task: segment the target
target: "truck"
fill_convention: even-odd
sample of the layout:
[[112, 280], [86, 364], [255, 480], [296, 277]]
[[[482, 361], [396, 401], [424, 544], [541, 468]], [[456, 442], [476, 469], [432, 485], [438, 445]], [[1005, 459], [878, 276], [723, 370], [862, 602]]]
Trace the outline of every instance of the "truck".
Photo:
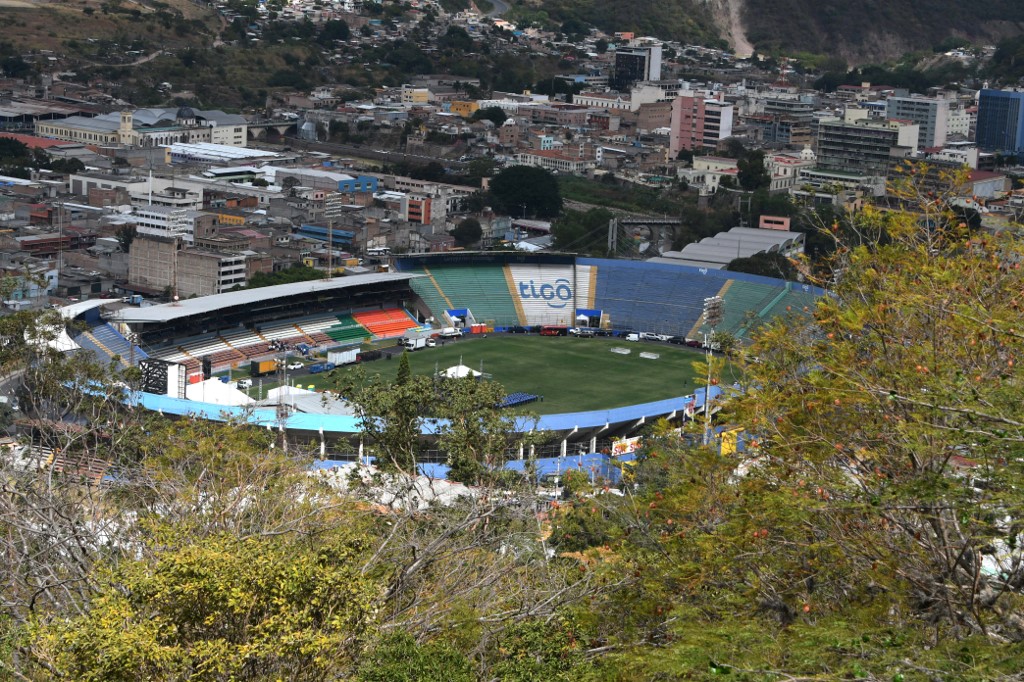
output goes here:
[[329, 351], [327, 355], [328, 361], [338, 366], [355, 363], [357, 361], [359, 350], [358, 345], [353, 347]]
[[413, 351], [427, 347], [427, 339], [423, 337], [419, 337], [417, 338], [407, 338], [403, 340], [403, 344], [406, 350]]
[[274, 360], [265, 360], [261, 361], [251, 361], [250, 366], [250, 375], [254, 377], [262, 376], [274, 373], [277, 369], [277, 362]]
[[444, 327], [438, 332], [438, 336], [442, 338], [454, 338], [462, 336], [462, 330], [454, 327]]

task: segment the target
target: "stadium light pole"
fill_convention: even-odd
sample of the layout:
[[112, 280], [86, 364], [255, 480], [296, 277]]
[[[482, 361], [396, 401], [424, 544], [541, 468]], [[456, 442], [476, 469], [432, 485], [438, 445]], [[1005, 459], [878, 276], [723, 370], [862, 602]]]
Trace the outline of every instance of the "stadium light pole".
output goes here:
[[711, 441], [711, 400], [710, 391], [712, 379], [712, 369], [713, 353], [712, 346], [716, 328], [721, 322], [723, 315], [723, 299], [719, 296], [704, 298], [703, 314], [704, 324], [712, 330], [710, 338], [705, 334], [705, 346], [707, 369], [707, 373], [705, 389], [704, 416], [704, 431], [703, 444], [708, 445]]

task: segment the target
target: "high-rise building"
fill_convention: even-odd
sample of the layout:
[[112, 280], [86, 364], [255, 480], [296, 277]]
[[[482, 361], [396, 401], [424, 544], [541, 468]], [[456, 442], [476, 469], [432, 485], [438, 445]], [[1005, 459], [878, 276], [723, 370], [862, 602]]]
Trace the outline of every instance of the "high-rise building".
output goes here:
[[986, 151], [1000, 152], [1006, 154], [1017, 154], [1024, 153], [1024, 90], [1001, 90], [983, 89], [979, 95], [979, 102], [976, 133], [976, 140], [978, 147]]
[[670, 153], [674, 158], [681, 150], [698, 151], [716, 148], [721, 141], [732, 135], [734, 105], [697, 93], [678, 96], [672, 103], [670, 131]]
[[614, 71], [611, 86], [620, 91], [626, 91], [635, 83], [639, 81], [656, 81], [661, 79], [661, 70], [662, 48], [661, 44], [654, 44], [622, 46], [617, 48], [615, 54]]
[[849, 108], [842, 119], [835, 118], [819, 121], [817, 159], [819, 169], [855, 175], [869, 175], [885, 177], [896, 159], [907, 157], [918, 145], [919, 125], [895, 120], [880, 121], [868, 118], [866, 110]]
[[950, 113], [950, 100], [945, 98], [914, 96], [898, 96], [889, 97], [886, 101], [886, 118], [891, 119], [908, 121], [919, 125], [918, 147], [923, 148], [941, 147], [945, 145], [948, 133]]

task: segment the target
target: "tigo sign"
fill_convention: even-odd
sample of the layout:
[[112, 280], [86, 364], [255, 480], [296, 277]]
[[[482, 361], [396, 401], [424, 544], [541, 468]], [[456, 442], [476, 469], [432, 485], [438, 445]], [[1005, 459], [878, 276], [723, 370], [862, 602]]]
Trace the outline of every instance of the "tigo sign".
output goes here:
[[565, 278], [558, 278], [552, 283], [545, 283], [537, 284], [532, 280], [518, 282], [518, 289], [520, 297], [524, 302], [533, 299], [538, 299], [545, 302], [547, 306], [557, 309], [565, 308], [573, 299], [573, 293], [570, 281]]

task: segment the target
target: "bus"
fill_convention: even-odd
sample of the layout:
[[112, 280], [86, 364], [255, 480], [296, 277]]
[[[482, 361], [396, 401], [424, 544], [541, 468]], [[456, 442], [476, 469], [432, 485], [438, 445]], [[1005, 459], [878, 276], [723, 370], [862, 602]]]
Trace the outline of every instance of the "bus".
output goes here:
[[568, 336], [568, 326], [547, 325], [540, 328], [540, 335], [545, 336]]

